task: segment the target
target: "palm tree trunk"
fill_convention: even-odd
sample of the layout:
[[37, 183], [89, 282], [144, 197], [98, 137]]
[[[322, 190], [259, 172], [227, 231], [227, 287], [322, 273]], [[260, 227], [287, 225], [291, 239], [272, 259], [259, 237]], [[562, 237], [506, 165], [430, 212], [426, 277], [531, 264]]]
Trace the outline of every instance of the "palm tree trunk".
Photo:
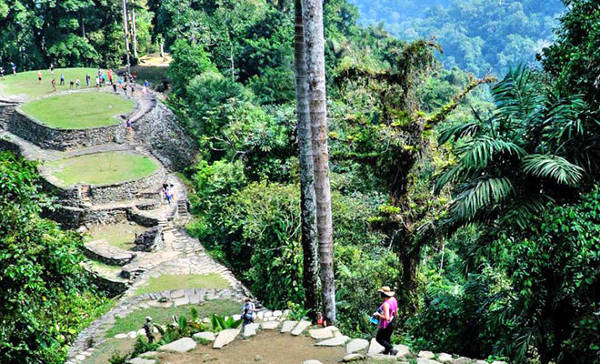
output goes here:
[[304, 45], [304, 32], [302, 16], [302, 5], [301, 0], [295, 0], [295, 60], [297, 115], [297, 133], [299, 146], [301, 178], [302, 241], [303, 253], [303, 285], [305, 293], [305, 308], [310, 310], [311, 317], [315, 319], [318, 309], [318, 248], [314, 179], [314, 167], [310, 123], [309, 94], [309, 87], [307, 79], [307, 70]]
[[127, 10], [127, 5], [126, 0], [123, 0], [123, 19], [125, 35], [126, 56], [127, 60], [127, 71], [130, 72], [130, 57], [129, 38], [128, 40], [129, 33], [128, 29]]
[[320, 271], [324, 309], [324, 316], [333, 324], [336, 320], [335, 293], [335, 285], [333, 265], [333, 236], [328, 156], [327, 125], [326, 94], [323, 19], [323, 0], [302, 0], [305, 45], [307, 68], [309, 79], [309, 102], [311, 121], [312, 144], [315, 175], [315, 192], [317, 204], [317, 223], [319, 243], [319, 252], [321, 271]]
[[134, 56], [137, 60], [138, 56], [137, 47], [138, 46], [137, 35], [136, 14], [135, 7], [136, 7], [135, 0], [132, 0], [132, 6], [133, 4], [132, 11], [132, 18], [133, 46]]

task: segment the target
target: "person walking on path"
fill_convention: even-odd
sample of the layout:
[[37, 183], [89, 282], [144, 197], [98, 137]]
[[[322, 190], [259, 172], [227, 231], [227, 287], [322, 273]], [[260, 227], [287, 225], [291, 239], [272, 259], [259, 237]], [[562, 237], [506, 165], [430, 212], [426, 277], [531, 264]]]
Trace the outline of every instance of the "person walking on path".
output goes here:
[[38, 84], [40, 84], [42, 80], [42, 74], [41, 70], [38, 70], [37, 75], [38, 80]]
[[247, 326], [246, 325], [254, 322], [254, 317], [256, 309], [255, 304], [251, 301], [250, 297], [246, 298], [242, 308], [242, 312], [243, 326]]
[[149, 82], [146, 80], [145, 79], [144, 84], [143, 91], [142, 91], [144, 95], [146, 95], [148, 91], [149, 86]]
[[88, 87], [90, 86], [90, 82], [91, 78], [89, 74], [86, 74], [85, 80], [86, 82], [86, 86]]
[[388, 355], [393, 355], [397, 354], [397, 350], [394, 349], [390, 342], [393, 331], [396, 325], [398, 306], [397, 300], [394, 296], [395, 293], [387, 286], [383, 286], [376, 292], [379, 292], [383, 301], [377, 312], [372, 316], [379, 319], [378, 326], [378, 330], [376, 336], [376, 341], [385, 348], [383, 354]]
[[61, 86], [64, 86], [65, 84], [65, 79], [64, 74], [61, 73], [60, 77], [60, 81], [59, 85]]

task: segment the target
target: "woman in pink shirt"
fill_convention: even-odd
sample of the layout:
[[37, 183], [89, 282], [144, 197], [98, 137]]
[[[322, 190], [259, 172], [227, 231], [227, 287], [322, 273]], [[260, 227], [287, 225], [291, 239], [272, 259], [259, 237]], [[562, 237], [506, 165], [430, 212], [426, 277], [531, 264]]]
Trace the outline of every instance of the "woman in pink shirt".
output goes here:
[[394, 296], [395, 293], [387, 286], [383, 286], [378, 291], [384, 301], [374, 315], [374, 317], [380, 318], [379, 319], [378, 329], [376, 337], [376, 341], [385, 348], [383, 354], [396, 355], [398, 351], [393, 348], [390, 341], [393, 330], [396, 325], [393, 321], [397, 319], [398, 303]]

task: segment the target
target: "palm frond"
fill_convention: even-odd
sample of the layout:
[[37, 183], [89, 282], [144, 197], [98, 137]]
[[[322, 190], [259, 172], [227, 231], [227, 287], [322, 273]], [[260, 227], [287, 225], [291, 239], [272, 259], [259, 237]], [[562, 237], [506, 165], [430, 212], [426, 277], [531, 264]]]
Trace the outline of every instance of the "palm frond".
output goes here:
[[532, 176], [551, 179], [561, 184], [570, 185], [574, 185], [581, 181], [583, 169], [576, 165], [559, 156], [540, 154], [532, 154], [523, 158], [522, 168], [523, 172]]
[[440, 176], [436, 179], [434, 187], [434, 193], [439, 194], [444, 187], [449, 184], [457, 182], [460, 179], [465, 180], [470, 174], [463, 164], [456, 164], [446, 168]]
[[505, 177], [492, 177], [488, 178], [480, 179], [463, 190], [457, 197], [453, 203], [452, 210], [454, 217], [466, 222], [470, 221], [482, 211], [490, 208], [494, 205], [502, 202], [514, 192], [514, 187], [511, 181]]
[[512, 155], [520, 157], [526, 154], [523, 148], [512, 142], [498, 139], [494, 139], [488, 136], [483, 136], [468, 142], [463, 146], [457, 148], [457, 152], [462, 155], [462, 163], [468, 167], [477, 168], [485, 168], [489, 163], [489, 162], [502, 155]]
[[474, 122], [458, 125], [454, 126], [444, 129], [438, 139], [438, 143], [441, 145], [451, 140], [455, 141], [464, 137], [476, 135], [480, 128], [479, 124]]

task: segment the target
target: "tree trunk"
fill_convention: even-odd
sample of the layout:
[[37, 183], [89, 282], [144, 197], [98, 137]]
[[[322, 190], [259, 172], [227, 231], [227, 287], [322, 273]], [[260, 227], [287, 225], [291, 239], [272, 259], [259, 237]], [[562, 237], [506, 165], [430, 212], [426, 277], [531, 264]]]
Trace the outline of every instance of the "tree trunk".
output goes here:
[[302, 242], [303, 252], [303, 283], [305, 294], [305, 308], [310, 310], [310, 316], [314, 319], [318, 310], [318, 262], [318, 251], [317, 228], [314, 181], [314, 167], [310, 123], [309, 94], [304, 43], [302, 12], [302, 5], [301, 0], [295, 0], [295, 62], [296, 84], [297, 118], [297, 133], [299, 146], [301, 179]]
[[333, 260], [333, 236], [328, 157], [326, 94], [323, 17], [323, 0], [302, 0], [306, 59], [309, 78], [309, 102], [311, 121], [312, 143], [315, 177], [315, 192], [317, 204], [317, 223], [319, 243], [319, 252], [321, 271], [320, 271], [324, 309], [324, 316], [332, 323], [336, 323], [335, 286]]
[[132, 13], [132, 22], [133, 42], [133, 46], [134, 56], [137, 60], [138, 57], [137, 46], [138, 45], [137, 38], [136, 14], [135, 7], [136, 7], [135, 0], [132, 0], [132, 6], [133, 4]]
[[123, 0], [123, 20], [124, 24], [125, 40], [126, 51], [127, 65], [127, 71], [130, 72], [130, 57], [129, 38], [128, 40], [129, 33], [128, 29], [127, 12], [127, 7], [126, 0]]

